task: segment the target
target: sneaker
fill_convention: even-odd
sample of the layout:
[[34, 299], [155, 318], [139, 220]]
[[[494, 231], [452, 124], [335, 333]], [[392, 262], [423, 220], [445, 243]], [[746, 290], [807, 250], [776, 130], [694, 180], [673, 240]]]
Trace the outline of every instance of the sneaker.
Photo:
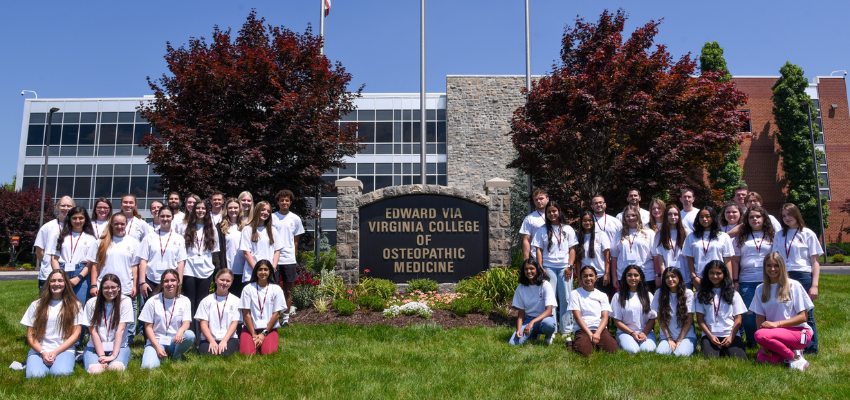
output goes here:
[[548, 345], [552, 345], [554, 340], [554, 335], [548, 335], [550, 336], [546, 336], [545, 341], [545, 343], [548, 347]]
[[290, 325], [290, 324], [288, 320], [284, 321], [283, 321], [281, 325], [283, 327], [289, 327]]
[[572, 337], [569, 337], [569, 335], [566, 339], [566, 347], [571, 350], [573, 347], [573, 341]]
[[801, 371], [805, 371], [809, 364], [802, 356], [798, 360], [789, 362], [789, 367], [792, 369]]

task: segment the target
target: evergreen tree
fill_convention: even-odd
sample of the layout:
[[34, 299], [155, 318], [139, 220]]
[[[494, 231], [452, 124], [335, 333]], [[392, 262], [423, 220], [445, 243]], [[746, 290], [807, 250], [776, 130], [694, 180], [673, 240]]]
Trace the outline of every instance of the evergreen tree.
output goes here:
[[[776, 135], [782, 158], [782, 166], [788, 185], [787, 202], [797, 205], [808, 227], [817, 233], [821, 234], [818, 220], [818, 196], [811, 150], [812, 143], [809, 128], [809, 118], [815, 120], [815, 115], [808, 115], [810, 109], [814, 112], [813, 103], [805, 91], [809, 84], [802, 69], [798, 66], [787, 62], [780, 70], [781, 76], [772, 88], [774, 105], [773, 112], [778, 131]], [[828, 227], [828, 217], [830, 213], [825, 199], [821, 199], [823, 208], [824, 227]], [[822, 159], [824, 155], [819, 151], [818, 158]]]

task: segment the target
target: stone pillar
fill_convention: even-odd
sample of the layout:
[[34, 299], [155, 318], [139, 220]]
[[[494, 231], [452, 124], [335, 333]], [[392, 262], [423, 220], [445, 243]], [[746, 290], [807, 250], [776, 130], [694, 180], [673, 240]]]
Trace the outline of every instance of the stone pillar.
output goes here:
[[362, 194], [363, 186], [361, 181], [351, 177], [347, 177], [334, 182], [337, 189], [337, 251], [336, 272], [348, 283], [356, 281], [359, 274], [359, 208], [356, 203], [356, 199]]
[[511, 240], [510, 223], [511, 219], [510, 212], [510, 188], [512, 185], [509, 181], [498, 178], [494, 178], [485, 182], [484, 188], [486, 193], [490, 200], [488, 216], [489, 220], [489, 267], [492, 268], [498, 266], [509, 265], [511, 261], [511, 256], [510, 252]]

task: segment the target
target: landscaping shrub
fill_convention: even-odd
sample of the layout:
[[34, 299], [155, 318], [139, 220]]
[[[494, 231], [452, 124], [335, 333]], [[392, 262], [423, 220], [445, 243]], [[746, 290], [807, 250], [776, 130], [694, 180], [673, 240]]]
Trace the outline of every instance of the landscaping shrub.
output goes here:
[[311, 307], [318, 294], [318, 286], [301, 284], [293, 286], [292, 293], [292, 305], [296, 307], [296, 309], [301, 310]]
[[328, 311], [329, 303], [328, 299], [323, 297], [318, 297], [313, 300], [313, 305], [317, 312], [322, 313], [324, 313]]
[[353, 314], [357, 307], [357, 305], [352, 301], [346, 298], [341, 298], [343, 299], [338, 299], [333, 302], [333, 308], [337, 310], [339, 314], [345, 316], [349, 316]]
[[837, 254], [833, 256], [832, 257], [832, 262], [835, 263], [841, 263], [845, 262], [845, 256], [841, 254]]
[[328, 271], [326, 270], [322, 270], [320, 276], [320, 283], [318, 287], [318, 295], [324, 297], [328, 297], [336, 300], [348, 298], [345, 285], [343, 279], [333, 270]]
[[[371, 295], [378, 296], [385, 300], [389, 300], [397, 291], [397, 287], [394, 282], [384, 279], [379, 279], [368, 277], [360, 277], [358, 284], [354, 287], [353, 292], [357, 297]], [[367, 268], [366, 273], [370, 272]]]
[[393, 305], [383, 311], [383, 313], [385, 318], [394, 318], [400, 315], [419, 315], [427, 319], [431, 318], [432, 312], [427, 304], [419, 302], [411, 302], [401, 306]]
[[458, 282], [456, 290], [459, 293], [463, 293], [471, 297], [481, 298], [489, 301], [494, 304], [511, 302], [515, 291], [519, 284], [518, 277], [518, 270], [507, 266], [502, 266], [483, 271], [476, 276], [467, 278]]
[[427, 278], [420, 279], [414, 279], [407, 282], [408, 286], [408, 292], [419, 291], [426, 293], [439, 290], [439, 286], [437, 282], [431, 279]]
[[359, 306], [364, 309], [369, 309], [376, 312], [381, 312], [388, 306], [385, 300], [379, 296], [375, 295], [366, 295], [357, 297], [356, 301]]
[[480, 298], [470, 297], [462, 297], [456, 299], [449, 303], [446, 308], [459, 316], [465, 316], [470, 313], [480, 312], [485, 315], [489, 315], [493, 309], [493, 304]]

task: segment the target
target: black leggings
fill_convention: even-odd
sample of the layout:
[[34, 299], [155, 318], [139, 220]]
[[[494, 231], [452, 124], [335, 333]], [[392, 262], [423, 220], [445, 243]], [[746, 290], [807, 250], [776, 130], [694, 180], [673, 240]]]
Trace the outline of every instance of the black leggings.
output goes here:
[[[231, 338], [227, 340], [227, 349], [219, 355], [226, 357], [231, 355], [235, 353], [239, 350], [239, 338]], [[204, 355], [213, 355], [209, 351], [210, 342], [206, 340], [202, 340], [198, 346], [198, 350], [199, 354]]]
[[[740, 336], [735, 336], [729, 347], [724, 347], [718, 346], [711, 342], [711, 341], [707, 335], [703, 335], [701, 342], [702, 353], [706, 358], [729, 357], [737, 357], [747, 361], [747, 356], [744, 342]], [[722, 342], [726, 337], [717, 337]]]
[[[182, 294], [190, 300], [192, 316], [196, 315], [199, 304], [204, 298], [208, 296], [210, 292], [209, 289], [213, 278], [211, 274], [208, 278], [200, 278], [189, 276], [183, 276]], [[196, 334], [196, 344], [200, 343], [200, 338], [201, 334], [199, 322], [198, 320], [193, 319], [189, 328]]]

